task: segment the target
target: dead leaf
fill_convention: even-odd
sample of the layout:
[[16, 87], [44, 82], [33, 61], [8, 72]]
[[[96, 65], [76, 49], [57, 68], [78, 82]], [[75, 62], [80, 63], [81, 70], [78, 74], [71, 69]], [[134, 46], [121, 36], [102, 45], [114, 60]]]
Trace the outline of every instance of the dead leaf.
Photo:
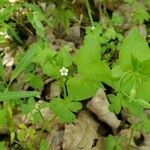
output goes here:
[[78, 149], [87, 150], [101, 150], [101, 145], [99, 141], [101, 139], [97, 132], [99, 124], [98, 126], [98, 124], [91, 116], [88, 112], [84, 111], [81, 111], [79, 115], [77, 120], [76, 120], [74, 124], [65, 125], [64, 137], [63, 144], [63, 150], [80, 150]]
[[114, 113], [109, 110], [109, 104], [107, 98], [103, 89], [102, 88], [98, 90], [96, 94], [92, 99], [89, 103], [88, 101], [87, 108], [90, 110], [94, 113], [96, 114], [99, 119], [107, 124], [114, 129], [118, 128], [120, 125], [120, 120], [118, 120]]

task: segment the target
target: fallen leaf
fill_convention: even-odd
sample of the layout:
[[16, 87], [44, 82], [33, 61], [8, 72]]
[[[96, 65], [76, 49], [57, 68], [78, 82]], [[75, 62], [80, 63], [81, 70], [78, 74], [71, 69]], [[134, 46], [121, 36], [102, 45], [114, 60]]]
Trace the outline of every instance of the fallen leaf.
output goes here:
[[101, 150], [101, 146], [100, 141], [101, 139], [97, 132], [99, 124], [98, 126], [98, 124], [91, 116], [88, 112], [84, 111], [81, 111], [79, 115], [77, 120], [76, 120], [74, 124], [65, 125], [65, 128], [63, 140], [63, 150], [80, 150], [78, 149], [87, 150]]
[[96, 94], [92, 99], [89, 103], [88, 101], [87, 108], [90, 110], [94, 113], [96, 114], [99, 119], [100, 120], [104, 122], [114, 129], [118, 128], [120, 124], [120, 120], [118, 120], [114, 113], [109, 110], [109, 104], [105, 93], [103, 89], [102, 88], [98, 90]]

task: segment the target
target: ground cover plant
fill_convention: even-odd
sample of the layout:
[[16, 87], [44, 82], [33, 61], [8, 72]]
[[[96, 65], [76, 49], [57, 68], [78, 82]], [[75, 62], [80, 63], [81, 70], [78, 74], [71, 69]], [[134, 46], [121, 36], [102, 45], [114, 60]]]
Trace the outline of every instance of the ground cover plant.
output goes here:
[[60, 1], [56, 0], [1, 0], [0, 3], [0, 103], [0, 149], [22, 150], [77, 150], [81, 149], [86, 150], [146, 150], [150, 149], [150, 84], [150, 0], [64, 0]]

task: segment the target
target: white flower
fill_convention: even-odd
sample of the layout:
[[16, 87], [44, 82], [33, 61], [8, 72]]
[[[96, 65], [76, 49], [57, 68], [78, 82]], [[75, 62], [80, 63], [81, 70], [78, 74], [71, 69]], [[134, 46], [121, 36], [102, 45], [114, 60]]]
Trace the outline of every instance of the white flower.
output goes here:
[[69, 70], [67, 68], [63, 67], [60, 69], [60, 72], [61, 76], [68, 76], [68, 74]]
[[91, 29], [93, 32], [95, 30], [95, 26], [92, 26]]

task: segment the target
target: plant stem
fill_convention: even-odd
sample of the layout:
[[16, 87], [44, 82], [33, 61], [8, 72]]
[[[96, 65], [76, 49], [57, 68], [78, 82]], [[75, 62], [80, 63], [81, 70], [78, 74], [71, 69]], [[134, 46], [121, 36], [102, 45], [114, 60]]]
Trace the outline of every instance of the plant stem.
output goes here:
[[90, 7], [89, 2], [90, 1], [86, 0], [86, 4], [87, 8], [90, 21], [92, 26], [94, 26], [93, 20]]

